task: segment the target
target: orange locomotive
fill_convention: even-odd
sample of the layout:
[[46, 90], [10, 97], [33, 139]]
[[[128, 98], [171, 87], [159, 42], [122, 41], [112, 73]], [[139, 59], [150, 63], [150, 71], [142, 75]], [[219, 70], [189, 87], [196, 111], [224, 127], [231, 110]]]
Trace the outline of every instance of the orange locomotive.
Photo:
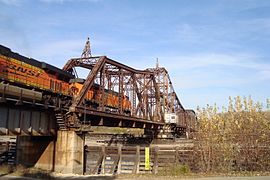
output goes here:
[[[79, 83], [69, 83], [71, 79], [74, 79], [74, 75], [55, 67], [43, 62], [41, 62], [31, 58], [27, 58], [19, 54], [12, 52], [10, 49], [0, 45], [0, 76], [1, 80], [29, 89], [33, 89], [34, 88], [39, 91], [43, 92], [44, 96], [48, 94], [53, 95], [55, 94], [72, 98], [74, 96], [78, 95], [83, 85]], [[103, 100], [106, 108], [112, 111], [117, 110], [119, 102], [118, 101], [118, 94], [112, 91], [106, 90], [104, 95], [99, 91], [98, 85], [94, 85], [88, 92], [85, 99], [86, 101], [90, 102], [91, 106], [97, 108], [101, 101], [101, 96], [105, 96], [104, 97]], [[122, 106], [125, 112], [130, 114], [131, 104], [127, 96], [123, 96], [122, 101]]]
[[66, 95], [68, 95], [69, 85], [67, 82], [60, 80], [57, 79], [56, 75], [50, 74], [45, 71], [45, 70], [26, 63], [22, 61], [2, 55], [0, 55], [0, 76], [2, 80], [9, 81], [9, 82], [27, 86], [31, 88], [37, 88], [43, 90], [49, 91], [55, 93], [60, 93]]
[[[106, 110], [113, 112], [117, 110], [119, 102], [118, 92], [117, 94], [116, 92], [109, 90], [105, 90], [103, 95], [102, 93], [99, 89], [99, 85], [95, 84], [94, 84], [91, 89], [87, 92], [85, 99], [85, 102], [92, 107], [93, 107], [97, 108], [102, 100], [103, 100], [106, 107]], [[79, 93], [81, 90], [83, 86], [84, 85], [76, 82], [70, 84], [70, 88], [74, 97], [76, 97]], [[125, 113], [130, 114], [131, 104], [128, 97], [126, 96], [122, 96], [122, 106]]]

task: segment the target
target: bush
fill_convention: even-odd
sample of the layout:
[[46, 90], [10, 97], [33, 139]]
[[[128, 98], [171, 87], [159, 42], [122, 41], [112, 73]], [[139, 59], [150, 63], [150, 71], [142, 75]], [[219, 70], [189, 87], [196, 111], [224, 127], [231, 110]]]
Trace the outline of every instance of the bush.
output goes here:
[[241, 99], [239, 96], [233, 99], [229, 97], [229, 106], [226, 108], [223, 107], [221, 113], [216, 105], [212, 106], [207, 105], [207, 108], [198, 108], [197, 114], [198, 116], [198, 127], [196, 135], [195, 133], [196, 143], [196, 150], [199, 157], [199, 166], [201, 171], [207, 171], [224, 172], [244, 170], [247, 171], [269, 171], [270, 167], [269, 163], [270, 155], [269, 149], [270, 143], [270, 125], [269, 100], [266, 101], [266, 106], [259, 102], [255, 103], [250, 97]]

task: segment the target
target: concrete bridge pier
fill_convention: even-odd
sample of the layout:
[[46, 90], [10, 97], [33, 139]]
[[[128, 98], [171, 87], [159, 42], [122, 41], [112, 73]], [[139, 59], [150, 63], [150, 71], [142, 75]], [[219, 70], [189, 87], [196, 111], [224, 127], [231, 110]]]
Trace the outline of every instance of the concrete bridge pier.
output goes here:
[[57, 137], [49, 136], [17, 136], [17, 163], [27, 167], [33, 167], [39, 168], [44, 170], [53, 171], [65, 174], [71, 174], [69, 173], [79, 174], [83, 174], [83, 167], [84, 145], [84, 135], [79, 135], [73, 131], [57, 131]]
[[83, 174], [84, 144], [84, 135], [78, 135], [76, 132], [72, 131], [58, 131], [57, 134], [57, 138], [55, 146], [55, 161], [54, 170], [55, 172], [66, 173]]

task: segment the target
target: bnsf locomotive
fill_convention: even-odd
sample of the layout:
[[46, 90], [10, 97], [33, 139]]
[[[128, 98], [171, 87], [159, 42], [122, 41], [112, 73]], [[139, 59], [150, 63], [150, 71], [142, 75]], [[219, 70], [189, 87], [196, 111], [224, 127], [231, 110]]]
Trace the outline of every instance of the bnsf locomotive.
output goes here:
[[[11, 98], [16, 97], [24, 98], [24, 99], [42, 102], [46, 105], [55, 105], [60, 104], [68, 108], [71, 103], [73, 98], [77, 96], [83, 87], [83, 81], [76, 79], [74, 75], [69, 72], [60, 69], [49, 64], [32, 59], [13, 52], [7, 47], [0, 45], [0, 102], [7, 97]], [[119, 104], [119, 93], [110, 90], [106, 90], [102, 93], [98, 84], [94, 84], [86, 94], [84, 101], [87, 106], [97, 109], [102, 101], [104, 102], [105, 110], [111, 112], [117, 112]], [[194, 130], [197, 121], [195, 113], [193, 110], [185, 110], [170, 114], [165, 114], [165, 124], [170, 124], [170, 132], [173, 130], [176, 136], [180, 136], [184, 132], [190, 132]], [[127, 115], [131, 115], [131, 103], [127, 96], [122, 95], [122, 102], [123, 112]]]
[[[1, 93], [5, 93], [11, 95], [17, 94], [11, 90], [4, 92], [6, 88], [17, 87], [21, 87], [21, 91], [26, 97], [35, 96], [31, 98], [42, 101], [45, 97], [65, 97], [65, 99], [71, 99], [77, 95], [80, 91], [84, 84], [72, 80], [75, 78], [74, 75], [46, 63], [38, 61], [34, 59], [23, 56], [17, 53], [12, 52], [10, 49], [4, 46], [0, 45], [0, 78], [2, 82], [0, 88]], [[101, 99], [102, 95], [97, 84], [95, 84], [87, 93], [85, 100], [94, 107], [97, 108]], [[106, 90], [104, 95], [105, 99], [105, 106], [109, 109], [113, 111], [118, 107], [118, 95], [115, 91]], [[126, 113], [130, 113], [131, 103], [127, 97], [123, 95], [122, 102], [123, 108]], [[34, 89], [33, 93], [27, 91]]]

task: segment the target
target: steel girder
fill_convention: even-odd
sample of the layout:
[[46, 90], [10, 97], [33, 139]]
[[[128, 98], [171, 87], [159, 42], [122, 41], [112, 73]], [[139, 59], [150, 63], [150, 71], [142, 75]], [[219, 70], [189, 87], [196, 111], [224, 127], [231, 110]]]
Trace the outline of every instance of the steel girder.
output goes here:
[[[69, 60], [63, 68], [66, 71], [75, 73], [73, 68], [80, 67], [89, 69], [89, 73], [84, 84], [82, 89], [77, 97], [74, 99], [70, 108], [70, 112], [76, 112], [76, 108], [81, 109], [85, 107], [84, 100], [87, 92], [94, 84], [98, 84], [102, 97], [99, 103], [98, 111], [105, 112], [104, 93], [107, 90], [114, 91], [118, 96], [118, 101], [119, 99], [117, 110], [115, 114], [148, 120], [156, 122], [164, 123], [164, 113], [173, 113], [179, 110], [185, 111], [178, 98], [175, 92], [168, 73], [166, 69], [157, 67], [155, 68], [143, 70], [137, 70], [116, 61], [110, 59], [105, 56], [94, 57], [74, 58]], [[131, 102], [131, 113], [128, 115], [123, 112], [122, 99], [126, 95]]]

